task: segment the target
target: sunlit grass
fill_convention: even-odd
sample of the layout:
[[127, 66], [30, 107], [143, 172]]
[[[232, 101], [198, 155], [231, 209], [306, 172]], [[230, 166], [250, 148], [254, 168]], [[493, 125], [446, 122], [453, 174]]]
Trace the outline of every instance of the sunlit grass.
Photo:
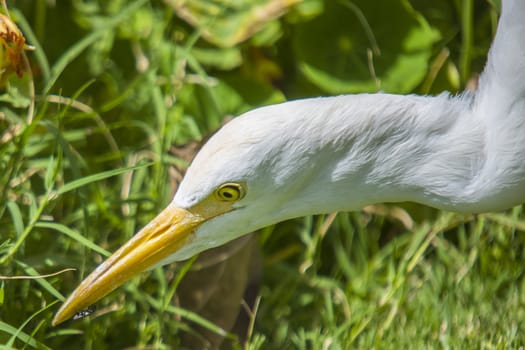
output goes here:
[[[262, 291], [262, 307], [260, 311], [260, 325], [268, 334], [268, 343], [275, 347], [305, 348], [316, 343], [319, 348], [327, 342], [340, 349], [352, 344], [360, 348], [378, 347], [385, 348], [457, 347], [462, 348], [502, 348], [515, 347], [523, 343], [523, 272], [523, 233], [514, 228], [523, 224], [521, 207], [511, 213], [494, 218], [490, 215], [477, 217], [442, 214], [434, 221], [419, 225], [410, 233], [406, 232], [386, 242], [382, 242], [385, 236], [373, 233], [379, 228], [387, 229], [389, 224], [360, 214], [342, 215], [335, 221], [332, 232], [325, 237], [316, 252], [315, 263], [303, 274], [299, 273], [297, 265], [281, 262], [266, 266], [268, 284]], [[358, 230], [341, 230], [340, 225], [347, 226], [349, 221], [354, 228], [365, 224], [366, 232]], [[501, 226], [500, 218], [516, 218], [505, 226]], [[277, 325], [270, 320], [281, 320]]]

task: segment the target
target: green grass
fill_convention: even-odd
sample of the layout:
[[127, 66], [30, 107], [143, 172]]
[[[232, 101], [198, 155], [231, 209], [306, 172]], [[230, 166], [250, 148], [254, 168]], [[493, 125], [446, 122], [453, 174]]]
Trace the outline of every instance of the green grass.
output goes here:
[[[279, 18], [270, 15], [256, 24], [248, 0], [223, 12], [218, 2], [200, 0], [177, 12], [161, 1], [60, 1], [51, 6], [44, 0], [8, 2], [12, 16], [36, 51], [28, 53], [32, 72], [19, 79], [12, 75], [0, 92], [0, 336], [0, 349], [148, 349], [179, 348], [189, 334], [223, 334], [238, 349], [457, 348], [504, 349], [525, 345], [525, 214], [522, 206], [501, 213], [461, 216], [411, 204], [376, 206], [360, 212], [297, 219], [264, 229], [256, 236], [262, 251], [263, 278], [246, 342], [208, 320], [206, 311], [199, 313], [178, 302], [194, 261], [146, 272], [99, 302], [94, 316], [53, 328], [50, 323], [61, 301], [97, 264], [134, 234], [170, 201], [177, 179], [188, 163], [189, 146], [172, 153], [172, 145], [190, 145], [214, 131], [226, 119], [254, 107], [290, 98], [334, 94], [325, 88], [333, 83], [339, 88], [386, 89], [391, 92], [437, 93], [443, 90], [456, 91], [481, 71], [494, 30], [497, 9], [472, 1], [436, 2], [413, 1], [411, 9], [407, 2], [386, 0], [338, 2], [311, 0], [284, 10]], [[334, 40], [333, 68], [309, 47], [311, 26], [328, 26], [342, 10], [351, 18], [348, 36], [325, 33]], [[395, 11], [408, 26], [398, 29], [388, 24], [389, 11]], [[416, 53], [403, 52], [410, 33], [417, 33]], [[350, 86], [337, 81], [338, 68], [343, 76], [357, 76]], [[371, 61], [365, 49], [377, 45], [382, 53]], [[199, 7], [200, 11], [191, 22], [186, 15]], [[67, 268], [77, 269], [40, 278]]]

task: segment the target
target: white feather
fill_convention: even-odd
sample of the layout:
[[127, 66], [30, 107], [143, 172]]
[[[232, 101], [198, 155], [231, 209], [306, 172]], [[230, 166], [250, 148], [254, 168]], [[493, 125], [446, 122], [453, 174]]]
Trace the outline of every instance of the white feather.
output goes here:
[[238, 209], [210, 220], [198, 229], [195, 240], [173, 256], [171, 260], [186, 258], [202, 250], [219, 245], [243, 234], [283, 220], [299, 216], [345, 210], [355, 210], [372, 203], [400, 201], [413, 201], [443, 209], [461, 212], [480, 212], [504, 209], [525, 202], [525, 43], [525, 0], [506, 0], [495, 39], [477, 92], [453, 96], [445, 93], [434, 97], [409, 95], [365, 94], [298, 100], [253, 110], [229, 123], [213, 136], [193, 161], [174, 199], [174, 204], [186, 208], [192, 207], [224, 182], [241, 181], [247, 183], [247, 196], [238, 203]]

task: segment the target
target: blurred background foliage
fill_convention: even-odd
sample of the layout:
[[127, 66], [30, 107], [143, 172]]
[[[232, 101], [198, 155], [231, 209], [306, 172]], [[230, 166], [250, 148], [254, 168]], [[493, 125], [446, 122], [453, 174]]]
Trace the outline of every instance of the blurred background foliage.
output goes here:
[[[504, 213], [473, 216], [454, 215], [412, 204], [369, 207], [359, 213], [344, 213], [292, 220], [263, 230], [258, 237], [263, 253], [263, 280], [258, 293], [260, 305], [249, 314], [248, 334], [234, 334], [169, 301], [187, 269], [158, 269], [142, 275], [101, 301], [97, 317], [52, 328], [49, 322], [60, 301], [99, 263], [167, 204], [197, 144], [230, 118], [255, 107], [296, 98], [347, 93], [376, 92], [437, 94], [447, 89], [453, 93], [475, 86], [497, 24], [498, 2], [475, 0], [238, 0], [143, 0], [125, 1], [69, 0], [7, 0], [10, 15], [35, 51], [26, 51], [28, 68], [21, 78], [10, 69], [12, 43], [4, 39], [0, 48], [1, 85], [0, 96], [0, 341], [2, 348], [67, 349], [184, 348], [184, 335], [197, 333], [188, 320], [214, 334], [227, 335], [227, 347], [257, 349], [423, 348], [507, 348], [525, 344], [524, 308], [525, 220], [521, 206]], [[78, 270], [44, 278], [29, 278], [71, 267]]]

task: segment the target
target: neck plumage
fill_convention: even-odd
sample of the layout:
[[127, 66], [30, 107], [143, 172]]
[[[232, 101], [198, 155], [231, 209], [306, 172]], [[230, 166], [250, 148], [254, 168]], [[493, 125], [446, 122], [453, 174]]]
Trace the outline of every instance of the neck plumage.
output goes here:
[[[525, 144], [515, 142], [523, 138], [523, 128], [506, 130], [495, 138], [491, 131], [493, 127], [489, 118], [475, 109], [476, 94], [466, 94], [454, 97], [444, 94], [434, 97], [381, 94], [363, 94], [296, 101], [280, 106], [279, 112], [296, 117], [275, 122], [287, 137], [285, 143], [280, 147], [281, 155], [273, 178], [277, 183], [294, 184], [297, 201], [289, 206], [296, 208], [295, 216], [310, 214], [315, 202], [318, 206], [314, 211], [320, 212], [358, 209], [365, 205], [382, 202], [413, 201], [442, 209], [460, 212], [480, 212], [504, 209], [522, 203], [525, 199], [525, 163], [518, 159], [525, 159]], [[293, 159], [298, 149], [302, 150], [302, 160]], [[504, 119], [497, 124], [504, 125]]]
[[[525, 47], [524, 43], [525, 27], [525, 0], [503, 0], [502, 5], [502, 11], [499, 22], [496, 35], [492, 44], [485, 69], [480, 78], [479, 87], [476, 99], [476, 107], [479, 113], [485, 113], [488, 118], [500, 119], [512, 112], [511, 108], [517, 102], [523, 103], [525, 96]], [[525, 117], [521, 116], [521, 122]]]
[[[355, 122], [349, 124], [353, 132], [358, 131], [349, 139], [353, 141], [343, 162], [339, 163], [331, 177], [337, 181], [347, 176], [355, 182], [360, 182], [368, 195], [371, 202], [385, 202], [414, 201], [445, 209], [468, 209], [470, 203], [479, 202], [476, 178], [484, 166], [483, 128], [475, 123], [470, 112], [471, 99], [467, 96], [461, 97], [451, 97], [444, 95], [432, 97], [384, 95], [358, 95], [361, 103], [377, 108], [378, 113], [370, 113], [370, 107], [365, 114], [355, 110], [352, 116]], [[360, 165], [352, 161], [359, 158]], [[365, 123], [356, 128], [356, 124]]]
[[463, 212], [480, 212], [504, 209], [525, 202], [525, 82], [525, 46], [522, 41], [525, 30], [525, 0], [506, 0], [504, 4], [497, 35], [494, 41], [485, 70], [481, 76], [478, 91], [454, 97], [444, 94], [434, 97], [369, 94], [344, 96], [301, 101], [299, 106], [291, 105], [293, 109], [301, 108], [298, 118], [305, 121], [295, 121], [289, 126], [296, 129], [295, 144], [304, 130], [304, 135], [318, 135], [304, 141], [305, 155], [319, 165], [309, 174], [296, 174], [297, 178], [317, 178], [316, 181], [302, 180], [306, 184], [321, 181], [331, 186], [323, 188], [321, 193], [307, 186], [302, 191], [307, 193], [301, 200], [310, 196], [320, 203], [320, 209], [326, 210], [328, 201], [333, 203], [332, 210], [354, 210], [364, 205], [380, 202], [414, 201], [442, 209]]
[[[355, 210], [365, 205], [381, 202], [414, 201], [445, 209], [476, 211], [469, 203], [479, 203], [477, 177], [484, 167], [484, 127], [475, 121], [471, 112], [472, 96], [451, 97], [445, 94], [434, 97], [408, 96], [385, 94], [361, 94], [299, 101], [286, 104], [296, 117], [280, 123], [280, 127], [288, 135], [281, 160], [283, 164], [275, 175], [277, 183], [284, 176], [283, 183], [294, 182], [302, 194], [294, 205], [300, 209], [302, 201], [309, 207], [312, 202], [319, 203], [319, 210]], [[295, 173], [295, 167], [283, 172], [287, 163], [297, 164], [297, 160], [291, 162], [286, 149], [295, 150], [302, 149], [303, 163], [315, 165], [297, 167], [301, 173]], [[323, 186], [313, 188], [309, 185], [323, 182]]]

